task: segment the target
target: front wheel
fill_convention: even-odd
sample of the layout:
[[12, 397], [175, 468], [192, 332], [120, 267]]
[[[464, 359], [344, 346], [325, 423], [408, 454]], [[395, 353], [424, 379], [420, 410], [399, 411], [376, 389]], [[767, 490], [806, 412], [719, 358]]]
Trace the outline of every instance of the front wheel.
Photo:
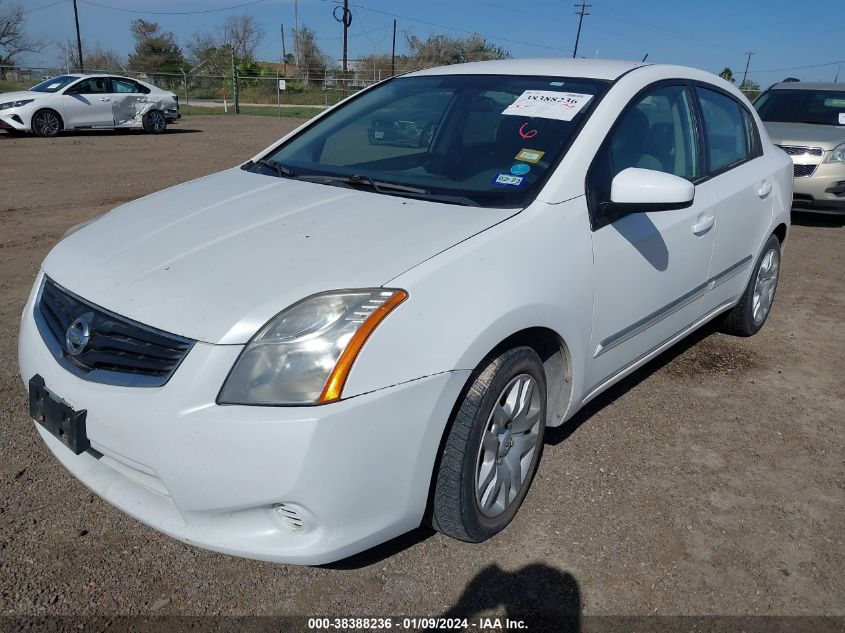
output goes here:
[[769, 314], [773, 303], [779, 278], [781, 255], [780, 241], [776, 235], [770, 235], [755, 266], [745, 291], [736, 305], [726, 313], [722, 326], [722, 330], [729, 334], [746, 337], [754, 335], [761, 329]]
[[33, 132], [40, 137], [53, 137], [57, 136], [63, 127], [62, 121], [57, 112], [47, 109], [37, 111], [33, 116], [31, 126]]
[[160, 134], [165, 132], [167, 124], [167, 121], [164, 113], [159, 110], [151, 110], [143, 115], [143, 127], [146, 132], [153, 134]]
[[445, 440], [436, 475], [431, 522], [433, 527], [442, 533], [457, 539], [470, 542], [481, 542], [491, 537], [506, 527], [514, 517], [527, 493], [540, 460], [546, 423], [546, 381], [542, 362], [534, 350], [527, 347], [518, 347], [491, 358], [476, 372], [454, 418]]

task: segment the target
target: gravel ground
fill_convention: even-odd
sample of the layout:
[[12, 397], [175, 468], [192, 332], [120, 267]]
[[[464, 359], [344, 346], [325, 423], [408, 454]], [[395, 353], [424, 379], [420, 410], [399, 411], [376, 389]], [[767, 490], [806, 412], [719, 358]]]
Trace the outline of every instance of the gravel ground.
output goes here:
[[509, 529], [482, 545], [467, 545], [422, 529], [340, 564], [315, 569], [239, 559], [183, 545], [124, 516], [70, 477], [40, 441], [27, 414], [24, 388], [16, 370], [16, 337], [20, 313], [41, 260], [69, 226], [128, 200], [238, 163], [298, 123], [290, 119], [205, 116], [185, 119], [163, 138], [131, 133], [81, 133], [50, 140], [0, 135], [0, 615], [19, 615], [330, 615], [564, 613], [591, 615], [845, 615], [845, 490], [845, 450], [843, 444], [845, 353], [845, 231], [840, 222], [797, 217], [783, 263], [781, 287], [767, 326], [753, 339], [736, 339], [705, 330], [677, 346], [598, 399], [565, 428], [550, 433], [541, 468], [523, 508]]

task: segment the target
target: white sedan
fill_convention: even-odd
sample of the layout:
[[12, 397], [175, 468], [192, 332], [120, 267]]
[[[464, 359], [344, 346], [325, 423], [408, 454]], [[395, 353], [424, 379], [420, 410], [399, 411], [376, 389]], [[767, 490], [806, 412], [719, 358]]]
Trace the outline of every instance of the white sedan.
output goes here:
[[620, 62], [554, 59], [483, 62], [424, 70], [380, 83], [322, 114], [240, 166], [132, 202], [67, 235], [45, 259], [23, 315], [18, 356], [36, 429], [60, 462], [95, 492], [139, 520], [188, 543], [242, 556], [312, 565], [340, 559], [427, 523], [445, 534], [471, 543], [486, 540], [507, 526], [525, 497], [540, 461], [545, 428], [565, 424], [585, 403], [709, 320], [736, 336], [752, 336], [763, 326], [772, 306], [790, 220], [793, 169], [789, 157], [771, 143], [754, 109], [735, 87], [706, 72], [682, 67]]
[[142, 129], [150, 133], [164, 133], [168, 123], [173, 123], [179, 118], [178, 99], [175, 94], [139, 80], [124, 77], [98, 74], [69, 74], [48, 79], [25, 91], [0, 93], [0, 128], [12, 132], [33, 132], [37, 135], [46, 137], [55, 136], [64, 130], [121, 128]]

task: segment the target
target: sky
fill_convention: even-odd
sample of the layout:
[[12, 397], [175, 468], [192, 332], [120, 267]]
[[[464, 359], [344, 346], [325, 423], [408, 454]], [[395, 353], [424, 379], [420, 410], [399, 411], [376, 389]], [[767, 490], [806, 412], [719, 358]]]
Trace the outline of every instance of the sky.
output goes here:
[[[844, 0], [712, 0], [694, 2], [689, 0], [588, 0], [577, 56], [640, 60], [648, 53], [648, 61], [693, 66], [717, 73], [727, 66], [741, 80], [749, 51], [753, 51], [747, 77], [765, 86], [791, 75], [805, 81], [832, 81], [840, 66], [839, 80], [845, 82], [845, 40], [842, 33]], [[390, 53], [393, 17], [397, 18], [397, 54], [406, 51], [405, 33], [421, 37], [441, 33], [459, 37], [471, 32], [482, 34], [518, 58], [571, 56], [578, 24], [574, 0], [429, 0], [425, 2], [402, 0], [349, 0], [354, 19], [350, 29], [349, 54], [351, 59], [375, 52]], [[78, 0], [83, 49], [96, 43], [125, 57], [134, 47], [128, 26], [135, 17], [159, 23], [164, 30], [171, 31], [184, 43], [197, 31], [212, 30], [229, 15], [253, 14], [267, 32], [256, 53], [260, 59], [277, 60], [281, 57], [280, 25], [285, 24], [289, 51], [294, 17], [294, 0]], [[72, 0], [16, 0], [25, 7], [28, 34], [54, 42], [40, 53], [21, 57], [18, 63], [35, 67], [56, 65], [60, 56], [56, 42], [75, 39]], [[331, 15], [339, 0], [299, 0], [299, 22], [316, 31], [321, 49], [338, 61], [342, 55], [341, 26]]]

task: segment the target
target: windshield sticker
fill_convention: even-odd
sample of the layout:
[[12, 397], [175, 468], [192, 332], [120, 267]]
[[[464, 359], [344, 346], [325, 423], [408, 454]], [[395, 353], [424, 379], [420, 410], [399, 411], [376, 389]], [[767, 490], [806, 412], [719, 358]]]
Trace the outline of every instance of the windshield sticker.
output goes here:
[[549, 85], [559, 87], [564, 85], [564, 82], [562, 81], [554, 81], [549, 83], [551, 84]]
[[571, 121], [578, 112], [591, 100], [593, 95], [585, 94], [538, 90], [526, 90], [509, 106], [501, 114], [510, 115], [535, 117], [567, 121]]
[[58, 83], [54, 83], [47, 86], [47, 89], [54, 89], [60, 86], [62, 84]]
[[523, 123], [519, 129], [519, 133], [521, 137], [525, 140], [535, 137], [538, 133], [536, 129], [527, 129], [527, 123]]
[[839, 125], [845, 125], [845, 112], [840, 112], [838, 116], [838, 119]]
[[520, 187], [525, 179], [521, 176], [513, 175], [509, 174], [499, 173], [494, 180], [494, 184], [496, 184]]
[[523, 148], [519, 152], [515, 157], [516, 160], [524, 161], [525, 162], [534, 164], [540, 161], [545, 152], [537, 150]]
[[510, 169], [511, 174], [519, 176], [523, 176], [527, 174], [530, 170], [530, 165], [522, 163], [517, 163], [512, 165]]

